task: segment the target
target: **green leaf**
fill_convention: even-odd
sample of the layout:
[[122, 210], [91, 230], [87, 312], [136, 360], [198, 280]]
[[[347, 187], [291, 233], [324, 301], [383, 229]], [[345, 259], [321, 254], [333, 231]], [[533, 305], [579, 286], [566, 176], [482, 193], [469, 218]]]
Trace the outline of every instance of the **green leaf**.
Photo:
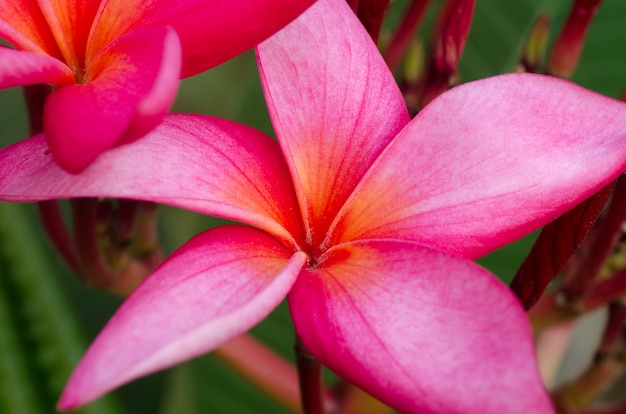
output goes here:
[[473, 22], [464, 53], [460, 65], [460, 70], [463, 82], [514, 71], [521, 55], [521, 51], [528, 32], [541, 12], [552, 14], [568, 2], [563, 0], [500, 1], [496, 0], [484, 1], [478, 0], [476, 4]]
[[626, 86], [626, 55], [624, 46], [626, 42], [626, 26], [623, 21], [626, 16], [626, 3], [622, 0], [604, 0], [591, 24], [578, 68], [574, 74], [572, 81], [588, 88], [609, 96], [619, 97]]
[[[1, 411], [7, 414], [20, 414], [34, 412], [51, 412], [71, 371], [85, 349], [85, 343], [81, 336], [79, 326], [51, 270], [53, 267], [41, 247], [40, 236], [31, 226], [31, 218], [20, 205], [0, 203], [0, 268], [2, 276], [0, 280], [0, 324], [4, 332], [2, 343], [3, 352], [0, 376], [12, 387], [21, 388], [21, 392], [8, 391], [0, 393], [3, 403], [13, 411]], [[116, 405], [111, 399], [105, 398], [78, 411], [83, 414], [115, 414], [120, 412]], [[20, 407], [26, 403], [33, 405], [31, 409]]]
[[28, 413], [37, 414], [42, 412], [37, 396], [36, 390], [29, 376], [28, 365], [26, 360], [28, 356], [21, 347], [20, 340], [13, 322], [4, 289], [0, 289], [0, 413]]

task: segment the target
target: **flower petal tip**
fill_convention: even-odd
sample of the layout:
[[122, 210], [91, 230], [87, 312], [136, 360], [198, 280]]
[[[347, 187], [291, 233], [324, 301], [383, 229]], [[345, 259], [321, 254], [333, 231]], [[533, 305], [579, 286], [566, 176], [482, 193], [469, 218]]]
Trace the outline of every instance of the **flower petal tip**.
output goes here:
[[66, 388], [65, 392], [62, 395], [58, 402], [56, 407], [58, 411], [69, 411], [77, 409], [85, 403], [83, 402], [81, 403], [79, 399], [75, 398], [77, 397], [68, 391], [70, 390]]

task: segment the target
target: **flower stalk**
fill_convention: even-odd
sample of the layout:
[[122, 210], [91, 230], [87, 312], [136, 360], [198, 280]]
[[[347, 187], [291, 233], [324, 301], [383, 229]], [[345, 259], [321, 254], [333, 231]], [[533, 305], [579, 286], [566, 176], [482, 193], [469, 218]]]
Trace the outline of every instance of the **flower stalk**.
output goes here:
[[283, 406], [294, 412], [300, 412], [302, 407], [298, 382], [298, 373], [294, 366], [290, 364], [270, 350], [252, 336], [245, 334], [234, 338], [214, 351], [214, 355], [260, 390]]
[[306, 414], [325, 414], [328, 412], [325, 407], [324, 390], [322, 378], [322, 364], [305, 348], [300, 339], [296, 339], [294, 347], [296, 358], [296, 363], [298, 371], [298, 375], [303, 413]]

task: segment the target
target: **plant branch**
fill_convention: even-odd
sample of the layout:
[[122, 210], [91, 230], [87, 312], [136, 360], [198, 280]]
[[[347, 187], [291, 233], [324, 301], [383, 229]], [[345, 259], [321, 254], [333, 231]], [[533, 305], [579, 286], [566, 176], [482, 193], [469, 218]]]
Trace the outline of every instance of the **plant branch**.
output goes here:
[[252, 384], [264, 392], [273, 399], [285, 407], [295, 412], [301, 411], [300, 390], [298, 384], [298, 373], [295, 367], [276, 354], [250, 335], [245, 334], [231, 340], [214, 351], [214, 355], [236, 372], [245, 378]]
[[322, 380], [322, 366], [317, 359], [310, 354], [304, 347], [298, 338], [295, 344], [296, 363], [298, 370], [302, 405], [304, 414], [326, 414], [324, 403], [324, 392]]

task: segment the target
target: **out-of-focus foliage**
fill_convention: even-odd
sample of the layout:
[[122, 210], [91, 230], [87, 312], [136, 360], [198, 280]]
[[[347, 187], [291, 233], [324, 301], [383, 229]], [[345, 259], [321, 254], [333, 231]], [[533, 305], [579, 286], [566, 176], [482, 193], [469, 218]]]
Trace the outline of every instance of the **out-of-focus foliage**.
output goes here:
[[[30, 206], [0, 205], [0, 412], [8, 414], [51, 413], [65, 380], [86, 346], [120, 303], [120, 299], [85, 287], [54, 256], [38, 224], [34, 209]], [[229, 370], [212, 356], [207, 356], [131, 384], [108, 397], [83, 409], [82, 413], [152, 413], [278, 413], [282, 409]], [[531, 0], [517, 1], [479, 0], [476, 6], [474, 22], [460, 67], [462, 80], [467, 81], [514, 70], [527, 32], [541, 12], [552, 15], [552, 39], [569, 10], [570, 2], [566, 0]], [[253, 54], [247, 53], [203, 75], [184, 81], [174, 111], [204, 113], [249, 124], [271, 134], [271, 127], [263, 101]], [[621, 0], [605, 0], [592, 25], [580, 65], [572, 80], [586, 87], [611, 96], [619, 96], [626, 83], [626, 54], [620, 45], [626, 44], [626, 26], [622, 23], [626, 12], [626, 3]], [[169, 252], [203, 229], [218, 224], [217, 220], [164, 206], [160, 214], [162, 242]], [[0, 144], [6, 145], [26, 136], [26, 120], [21, 90], [0, 91]], [[293, 333], [287, 309], [284, 304], [252, 333], [280, 353], [291, 359]], [[504, 280], [509, 281], [531, 244], [531, 239], [526, 239], [482, 259], [482, 263]], [[391, 2], [398, 15], [406, 1]]]

